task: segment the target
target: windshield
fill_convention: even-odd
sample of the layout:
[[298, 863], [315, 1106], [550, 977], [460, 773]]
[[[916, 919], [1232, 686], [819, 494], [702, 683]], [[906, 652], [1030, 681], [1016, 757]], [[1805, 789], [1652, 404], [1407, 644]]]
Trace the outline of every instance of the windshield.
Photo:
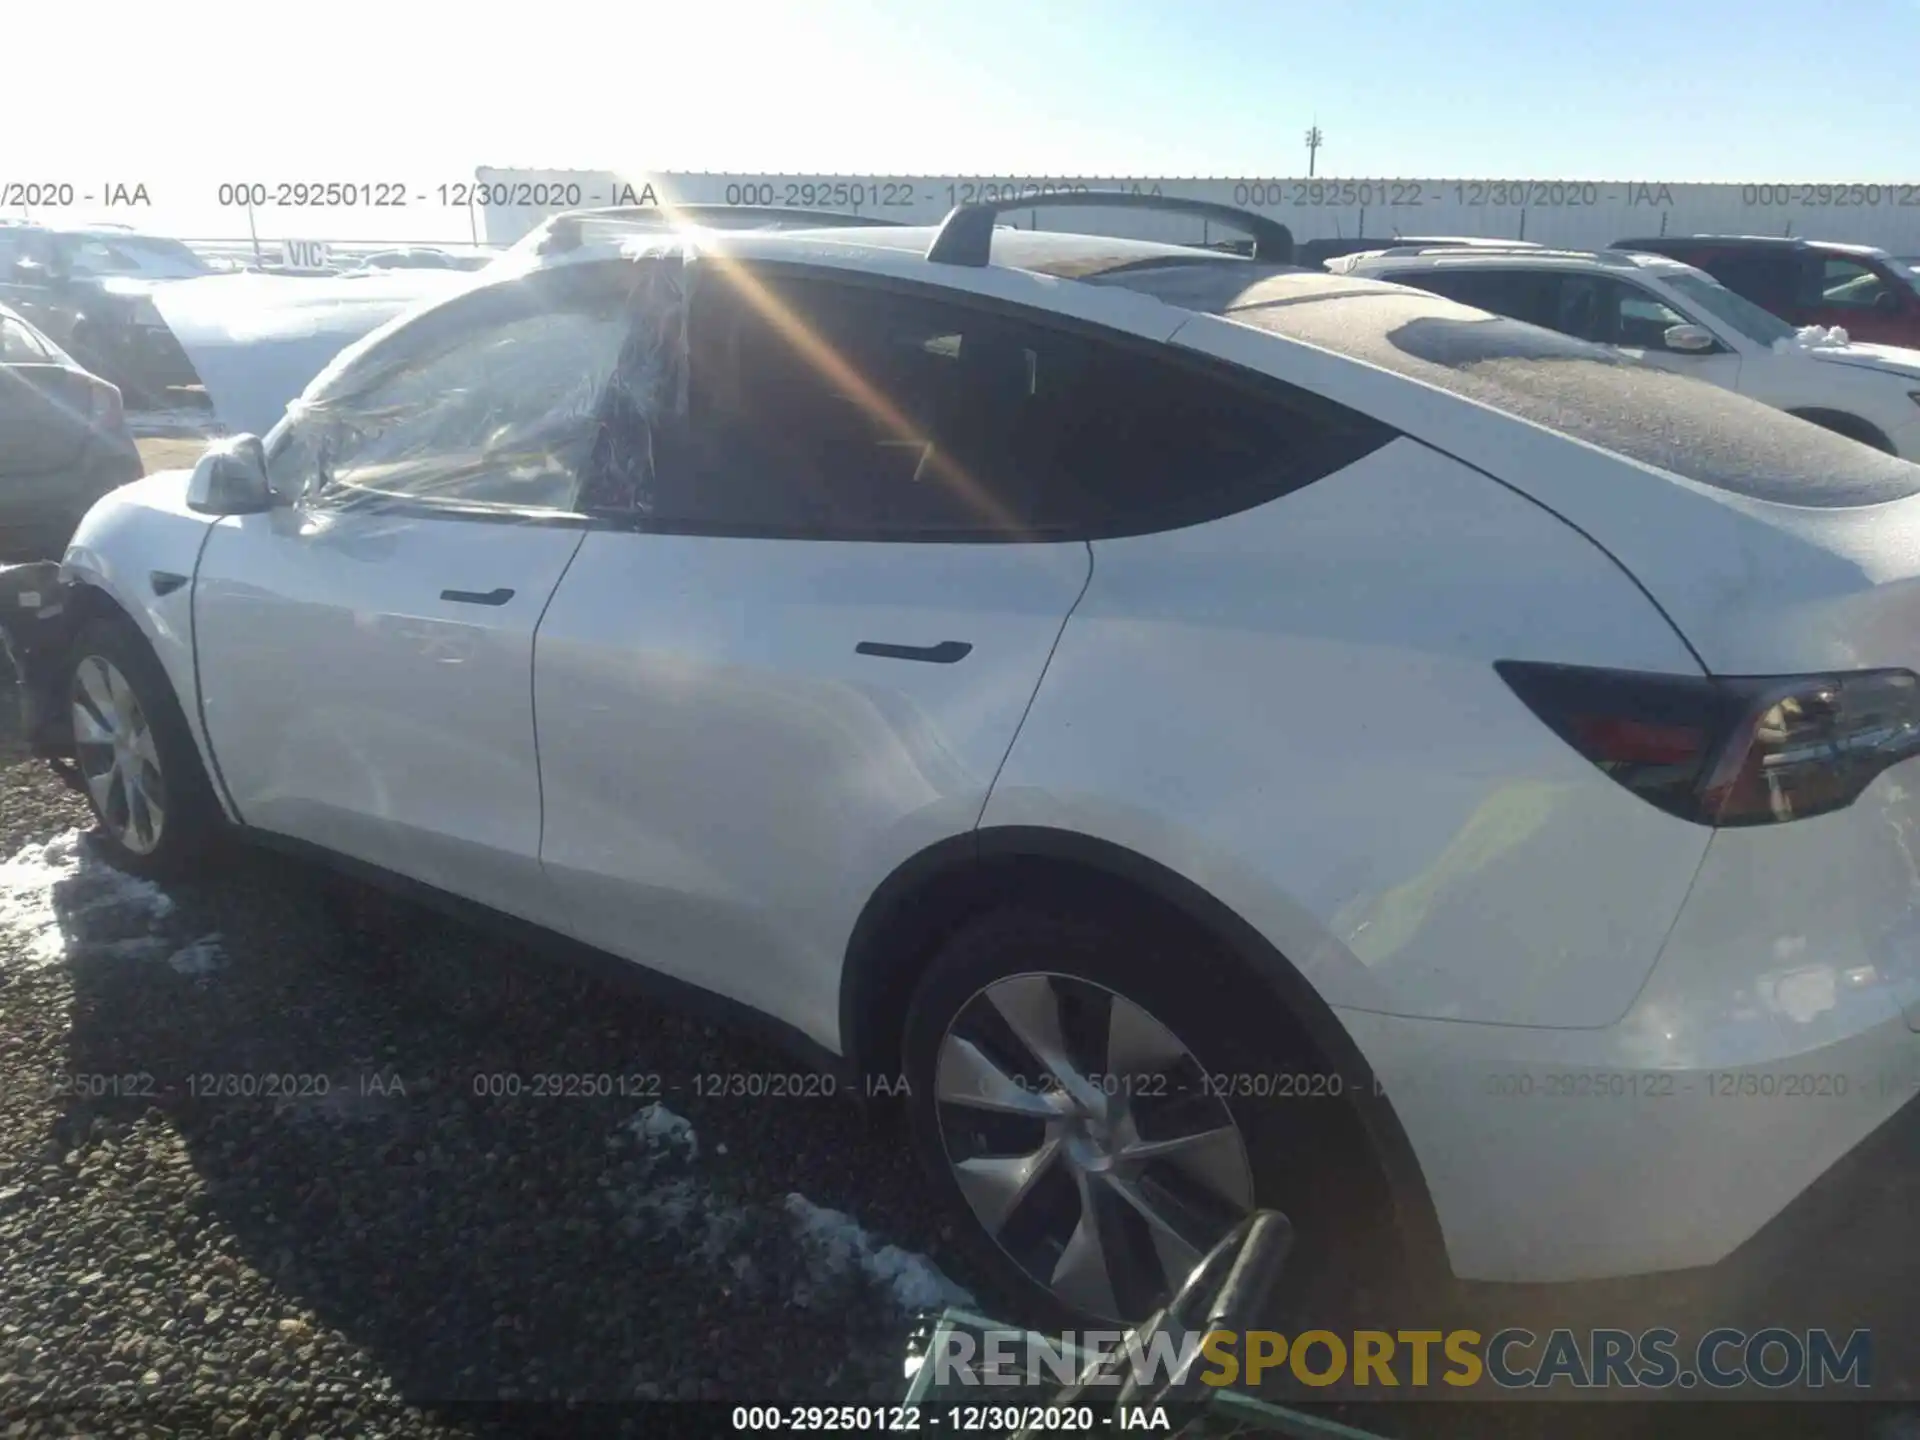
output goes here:
[[116, 234], [111, 235], [81, 234], [68, 241], [71, 266], [76, 273], [100, 276], [136, 276], [155, 279], [191, 278], [211, 273], [212, 267], [183, 243], [163, 238]]
[[211, 265], [182, 243], [167, 240], [142, 239], [117, 242], [121, 248], [136, 256], [142, 272], [167, 278], [187, 278], [211, 273]]
[[1889, 268], [1911, 288], [1920, 294], [1920, 256], [1903, 256], [1894, 258]]
[[1795, 333], [1794, 327], [1768, 311], [1740, 296], [1702, 273], [1664, 273], [1659, 277], [1676, 292], [1755, 343], [1769, 347], [1777, 340], [1791, 340]]

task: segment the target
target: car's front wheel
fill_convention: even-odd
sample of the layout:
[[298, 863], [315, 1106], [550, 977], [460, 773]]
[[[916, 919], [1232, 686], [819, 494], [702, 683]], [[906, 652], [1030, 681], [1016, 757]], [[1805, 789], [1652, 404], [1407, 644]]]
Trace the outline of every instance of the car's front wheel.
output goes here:
[[915, 1143], [936, 1184], [967, 1221], [978, 1255], [1025, 1311], [1078, 1320], [1136, 1323], [1166, 1301], [1204, 1256], [1256, 1205], [1285, 1211], [1302, 1237], [1286, 1290], [1320, 1292], [1329, 1273], [1353, 1282], [1355, 1229], [1375, 1212], [1343, 1092], [1351, 1077], [1326, 1075], [1284, 1014], [1253, 978], [1180, 931], [1124, 918], [1021, 906], [988, 914], [962, 929], [935, 957], [910, 1006], [903, 1049]]
[[84, 625], [71, 652], [67, 693], [77, 771], [105, 845], [116, 864], [143, 875], [177, 874], [198, 860], [218, 831], [219, 813], [170, 682], [143, 638], [125, 621], [102, 619]]

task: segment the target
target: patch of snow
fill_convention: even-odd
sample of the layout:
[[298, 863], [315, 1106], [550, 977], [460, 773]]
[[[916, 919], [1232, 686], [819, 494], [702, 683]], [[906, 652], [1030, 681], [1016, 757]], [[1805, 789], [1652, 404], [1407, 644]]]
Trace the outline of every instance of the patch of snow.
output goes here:
[[807, 1257], [809, 1273], [817, 1283], [830, 1284], [857, 1270], [879, 1286], [904, 1310], [938, 1309], [947, 1306], [971, 1306], [976, 1303], [970, 1293], [946, 1277], [930, 1259], [891, 1244], [876, 1245], [869, 1233], [848, 1215], [816, 1205], [797, 1193], [789, 1193], [783, 1206]]
[[174, 909], [171, 899], [150, 882], [120, 872], [91, 855], [79, 830], [70, 830], [39, 844], [29, 844], [0, 864], [0, 931], [16, 936], [26, 969], [42, 969], [81, 950], [124, 956], [152, 954], [148, 934], [112, 936], [93, 933], [105, 929], [148, 931]]
[[220, 967], [224, 961], [221, 934], [216, 932], [199, 938], [169, 955], [166, 963], [179, 974], [201, 977]]
[[902, 1311], [974, 1304], [969, 1293], [952, 1282], [928, 1259], [890, 1244], [877, 1243], [857, 1221], [791, 1193], [778, 1205], [739, 1206], [687, 1172], [699, 1149], [692, 1124], [666, 1107], [655, 1103], [629, 1119], [609, 1140], [616, 1150], [637, 1139], [643, 1148], [626, 1163], [628, 1183], [609, 1186], [609, 1198], [621, 1214], [621, 1231], [634, 1240], [672, 1243], [681, 1255], [722, 1272], [733, 1284], [756, 1290], [791, 1280], [791, 1302], [805, 1309], [831, 1309], [858, 1302], [860, 1292], [871, 1286]]
[[15, 935], [20, 942], [22, 958], [29, 968], [39, 968], [63, 958], [67, 943], [53, 899], [57, 885], [79, 874], [79, 832], [68, 832], [40, 845], [29, 845], [4, 862], [0, 862], [0, 929]]
[[30, 844], [0, 865], [0, 933], [16, 937], [25, 969], [38, 971], [61, 961], [80, 958], [125, 961], [164, 959], [178, 974], [202, 977], [222, 964], [221, 936], [211, 933], [181, 947], [162, 932], [161, 923], [174, 913], [174, 901], [154, 884], [116, 869], [93, 854], [81, 833], [73, 829], [40, 844]]
[[625, 1128], [630, 1135], [639, 1140], [651, 1155], [678, 1154], [689, 1162], [698, 1156], [697, 1134], [689, 1120], [657, 1102], [645, 1107], [626, 1122]]
[[1817, 325], [1798, 327], [1791, 339], [1783, 337], [1774, 341], [1771, 348], [1776, 353], [1789, 353], [1797, 349], [1810, 349], [1828, 346], [1844, 346], [1850, 343], [1849, 332], [1842, 327], [1824, 327]]

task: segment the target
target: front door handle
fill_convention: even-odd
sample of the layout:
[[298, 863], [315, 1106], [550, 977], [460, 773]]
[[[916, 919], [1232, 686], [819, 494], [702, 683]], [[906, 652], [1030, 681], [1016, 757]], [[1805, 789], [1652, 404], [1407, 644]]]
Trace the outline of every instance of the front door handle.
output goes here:
[[440, 597], [443, 601], [490, 606], [500, 606], [508, 602], [516, 593], [513, 588], [501, 587], [487, 592], [468, 591], [453, 589], [443, 589], [440, 593]]
[[967, 642], [949, 640], [929, 646], [914, 646], [875, 642], [859, 642], [856, 646], [856, 653], [863, 655], [945, 664], [955, 663], [967, 656], [973, 647]]

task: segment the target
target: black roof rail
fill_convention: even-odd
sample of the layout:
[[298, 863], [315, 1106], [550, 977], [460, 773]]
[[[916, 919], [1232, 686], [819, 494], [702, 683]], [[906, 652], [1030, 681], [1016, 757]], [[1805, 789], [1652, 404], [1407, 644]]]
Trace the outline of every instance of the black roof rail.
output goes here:
[[1291, 231], [1284, 225], [1253, 212], [1216, 202], [1128, 192], [1079, 191], [1047, 194], [956, 206], [946, 217], [925, 256], [929, 262], [979, 267], [988, 265], [996, 218], [1009, 211], [1064, 207], [1145, 210], [1194, 216], [1237, 228], [1252, 238], [1252, 259], [1266, 263], [1291, 264], [1294, 244]]
[[817, 211], [795, 207], [697, 204], [680, 206], [632, 206], [564, 211], [548, 218], [551, 228], [540, 253], [556, 253], [576, 248], [581, 242], [581, 230], [585, 223], [658, 222], [670, 224], [679, 221], [696, 224], [723, 217], [743, 217], [786, 224], [796, 228], [899, 227], [903, 222], [845, 212]]

